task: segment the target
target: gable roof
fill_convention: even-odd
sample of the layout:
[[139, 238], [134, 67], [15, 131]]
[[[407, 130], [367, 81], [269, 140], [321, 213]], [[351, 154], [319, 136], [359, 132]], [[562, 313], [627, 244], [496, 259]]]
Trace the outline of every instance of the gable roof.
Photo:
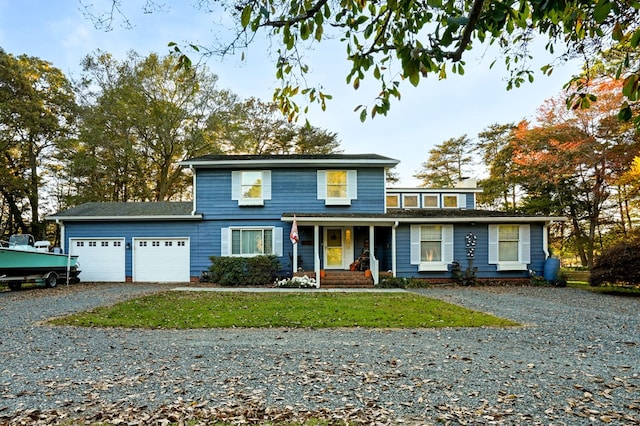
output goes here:
[[185, 160], [179, 163], [181, 166], [216, 168], [226, 168], [230, 167], [239, 168], [245, 168], [266, 167], [270, 168], [297, 167], [352, 167], [356, 166], [361, 167], [393, 167], [399, 164], [399, 160], [375, 154], [292, 154], [288, 155], [206, 155]]
[[193, 207], [193, 202], [89, 202], [80, 205], [46, 217], [47, 220], [106, 220], [130, 220], [134, 221], [141, 220], [199, 220], [203, 216], [192, 213]]

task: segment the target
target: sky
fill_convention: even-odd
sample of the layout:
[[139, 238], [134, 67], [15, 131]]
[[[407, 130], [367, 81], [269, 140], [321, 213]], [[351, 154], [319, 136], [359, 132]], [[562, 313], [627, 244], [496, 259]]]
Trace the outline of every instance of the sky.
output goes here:
[[[396, 170], [400, 178], [399, 186], [412, 187], [419, 183], [413, 176], [427, 159], [432, 148], [448, 139], [466, 135], [473, 139], [491, 124], [518, 122], [524, 119], [533, 120], [537, 109], [544, 101], [561, 93], [563, 86], [579, 69], [577, 64], [569, 64], [556, 69], [550, 78], [536, 72], [535, 82], [510, 91], [506, 90], [506, 72], [499, 63], [492, 69], [488, 66], [497, 56], [483, 48], [472, 50], [467, 57], [464, 77], [451, 74], [446, 80], [438, 80], [434, 75], [422, 80], [417, 89], [405, 81], [400, 88], [402, 99], [393, 103], [389, 114], [362, 122], [354, 110], [359, 104], [372, 105], [378, 89], [372, 78], [365, 80], [357, 91], [345, 82], [350, 67], [345, 57], [345, 48], [336, 41], [329, 41], [305, 53], [311, 69], [310, 84], [318, 83], [333, 96], [325, 111], [312, 107], [305, 117], [314, 126], [336, 133], [344, 152], [350, 154], [374, 153], [397, 159], [400, 163]], [[194, 0], [167, 3], [165, 10], [143, 13], [144, 0], [125, 0], [128, 9], [124, 12], [134, 28], [127, 28], [118, 19], [110, 32], [97, 28], [83, 13], [83, 4], [91, 4], [99, 10], [107, 10], [112, 0], [0, 0], [0, 48], [16, 56], [24, 54], [48, 61], [61, 70], [70, 78], [79, 77], [81, 59], [99, 50], [110, 53], [117, 59], [124, 60], [128, 51], [133, 50], [142, 55], [157, 53], [163, 55], [169, 53], [168, 42], [206, 44], [225, 33], [225, 16], [204, 14], [191, 7]], [[230, 90], [243, 98], [256, 97], [269, 102], [275, 88], [279, 87], [267, 42], [259, 39], [246, 50], [242, 59], [239, 53], [221, 58], [212, 56], [204, 59], [209, 69], [218, 76], [218, 87]], [[467, 172], [472, 177], [481, 177], [483, 170], [478, 166]], [[549, 60], [549, 56], [540, 55], [537, 68]]]

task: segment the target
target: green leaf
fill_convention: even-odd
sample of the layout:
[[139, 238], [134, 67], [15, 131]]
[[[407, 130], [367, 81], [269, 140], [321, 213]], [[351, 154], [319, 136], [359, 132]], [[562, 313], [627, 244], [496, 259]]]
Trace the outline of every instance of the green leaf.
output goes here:
[[635, 31], [630, 40], [630, 43], [631, 47], [636, 48], [637, 48], [640, 42], [640, 28]]
[[367, 118], [367, 112], [366, 108], [363, 108], [360, 114], [360, 118], [359, 116], [361, 122], [365, 122]]
[[632, 117], [632, 111], [629, 105], [625, 102], [621, 108], [618, 114], [618, 118], [622, 121], [629, 121]]
[[599, 24], [604, 22], [608, 16], [611, 10], [612, 6], [609, 0], [599, 0], [596, 4], [594, 8], [593, 15], [594, 20]]
[[250, 21], [252, 9], [250, 5], [246, 5], [242, 11], [241, 16], [241, 24], [243, 28], [246, 28]]
[[418, 70], [416, 70], [410, 74], [409, 79], [410, 83], [415, 87], [416, 87], [419, 85], [420, 79], [420, 74]]

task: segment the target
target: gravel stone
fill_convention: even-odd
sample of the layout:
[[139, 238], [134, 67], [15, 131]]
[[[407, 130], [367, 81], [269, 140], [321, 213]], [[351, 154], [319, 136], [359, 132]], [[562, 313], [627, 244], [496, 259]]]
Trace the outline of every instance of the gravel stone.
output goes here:
[[198, 402], [218, 409], [248, 405], [295, 412], [323, 410], [338, 419], [338, 413], [378, 413], [378, 424], [542, 424], [547, 425], [640, 424], [640, 298], [605, 296], [570, 288], [534, 287], [435, 287], [414, 292], [517, 321], [523, 327], [498, 328], [460, 328], [399, 330], [339, 329], [328, 330], [284, 329], [142, 330], [57, 327], [46, 325], [46, 319], [113, 303], [144, 294], [171, 289], [169, 284], [80, 284], [49, 289], [34, 288], [16, 292], [0, 291], [0, 357], [0, 424], [24, 424], [42, 422], [49, 416], [77, 418], [135, 409], [136, 416], [174, 406], [195, 406]]

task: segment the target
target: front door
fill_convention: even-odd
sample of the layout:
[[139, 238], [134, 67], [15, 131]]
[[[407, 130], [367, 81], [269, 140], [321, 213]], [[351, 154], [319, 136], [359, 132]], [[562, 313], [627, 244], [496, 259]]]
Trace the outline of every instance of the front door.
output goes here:
[[325, 228], [325, 233], [324, 237], [325, 245], [325, 257], [324, 261], [325, 269], [345, 269], [343, 260], [344, 258], [344, 230], [341, 228]]

